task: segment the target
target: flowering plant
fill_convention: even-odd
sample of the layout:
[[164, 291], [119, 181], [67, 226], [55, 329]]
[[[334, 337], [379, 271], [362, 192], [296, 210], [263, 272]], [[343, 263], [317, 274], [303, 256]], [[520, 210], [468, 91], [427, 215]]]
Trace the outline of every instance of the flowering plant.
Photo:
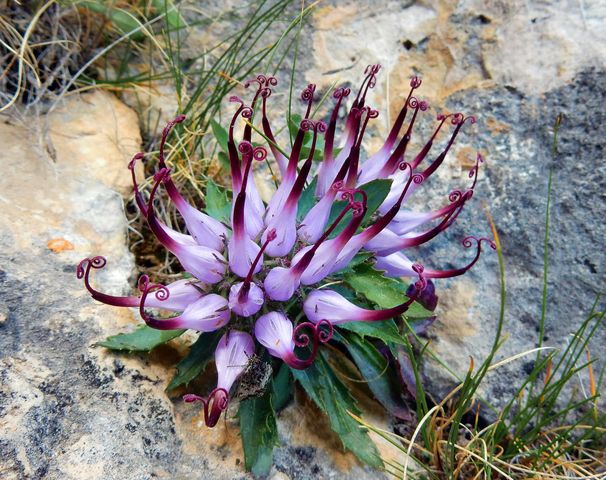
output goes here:
[[[260, 75], [246, 85], [257, 85], [249, 107], [238, 96], [229, 98], [237, 106], [226, 133], [225, 148], [231, 171], [233, 199], [229, 219], [199, 210], [186, 201], [173, 182], [165, 157], [165, 143], [172, 128], [186, 119], [181, 114], [164, 128], [159, 150], [158, 167], [147, 200], [138, 185], [134, 165], [145, 156], [138, 152], [130, 163], [136, 203], [159, 242], [179, 260], [187, 277], [167, 285], [152, 283], [145, 274], [139, 279], [140, 296], [115, 297], [98, 291], [90, 285], [90, 270], [105, 267], [104, 257], [85, 258], [76, 269], [94, 299], [119, 307], [137, 307], [148, 328], [168, 332], [152, 341], [152, 346], [175, 337], [187, 329], [201, 332], [189, 355], [181, 362], [170, 388], [186, 384], [202, 371], [213, 352], [217, 375], [216, 388], [203, 396], [189, 392], [182, 399], [202, 404], [205, 424], [213, 428], [235, 395], [241, 400], [239, 412], [247, 466], [260, 474], [271, 465], [271, 450], [277, 438], [274, 410], [282, 407], [292, 388], [291, 374], [324, 411], [346, 447], [373, 466], [380, 462], [373, 446], [345, 412], [357, 410], [349, 392], [329, 366], [319, 347], [329, 342], [355, 362], [376, 398], [393, 414], [404, 419], [410, 418], [402, 397], [405, 387], [413, 397], [416, 391], [406, 350], [408, 328], [421, 333], [433, 321], [437, 300], [432, 279], [462, 275], [478, 261], [483, 241], [495, 248], [491, 240], [466, 236], [462, 245], [475, 248], [475, 255], [465, 267], [437, 271], [412, 261], [403, 251], [426, 243], [451, 226], [473, 194], [482, 158], [479, 154], [470, 175], [471, 186], [451, 192], [443, 208], [420, 213], [402, 208], [406, 200], [424, 185], [444, 161], [462, 127], [476, 121], [459, 113], [438, 115], [438, 123], [425, 145], [413, 156], [408, 152], [416, 117], [429, 106], [412, 95], [422, 82], [413, 76], [408, 95], [381, 149], [362, 162], [362, 143], [366, 128], [379, 113], [366, 104], [368, 91], [375, 86], [379, 65], [371, 65], [347, 112], [339, 146], [335, 140], [339, 115], [350, 98], [350, 88], [337, 88], [332, 94], [335, 104], [327, 122], [310, 118], [316, 87], [310, 83], [300, 95], [307, 108], [296, 130], [290, 155], [280, 148], [267, 114], [267, 103], [277, 79]], [[253, 129], [265, 140], [279, 169], [282, 180], [268, 205], [261, 200], [253, 176], [253, 162], [267, 160], [267, 148], [252, 143]], [[164, 188], [183, 219], [187, 234], [168, 227], [156, 215], [155, 198], [159, 188]], [[439, 134], [449, 123], [453, 129], [444, 147], [427, 166], [421, 168]], [[176, 312], [176, 316], [154, 316], [148, 309]], [[241, 140], [235, 137], [239, 117], [244, 118]], [[111, 337], [103, 345], [116, 347], [116, 337]], [[254, 126], [254, 113], [261, 117], [260, 127]], [[407, 289], [401, 278], [414, 279]], [[149, 329], [138, 334], [149, 336]]]

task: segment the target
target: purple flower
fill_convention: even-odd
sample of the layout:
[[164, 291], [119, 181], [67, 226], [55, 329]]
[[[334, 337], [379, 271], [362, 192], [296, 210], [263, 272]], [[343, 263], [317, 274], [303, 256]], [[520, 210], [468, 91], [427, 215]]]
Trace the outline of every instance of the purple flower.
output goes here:
[[[423, 245], [450, 227], [473, 195], [482, 158], [478, 155], [475, 167], [470, 171], [471, 186], [451, 192], [440, 209], [420, 213], [403, 208], [408, 198], [424, 188], [435, 171], [441, 166], [463, 127], [476, 121], [459, 113], [438, 115], [435, 128], [419, 152], [410, 153], [417, 118], [429, 109], [428, 104], [412, 95], [422, 84], [416, 76], [410, 81], [410, 90], [381, 149], [365, 159], [362, 144], [365, 133], [379, 113], [367, 104], [367, 92], [375, 86], [380, 65], [368, 66], [364, 79], [354, 99], [349, 88], [337, 88], [333, 94], [335, 104], [326, 122], [310, 118], [316, 87], [311, 83], [303, 91], [304, 112], [289, 155], [282, 153], [267, 114], [268, 102], [277, 79], [260, 75], [246, 84], [258, 87], [249, 105], [235, 95], [229, 100], [237, 105], [227, 132], [227, 150], [231, 171], [233, 197], [230, 223], [223, 223], [198, 210], [181, 195], [173, 181], [165, 156], [165, 143], [172, 128], [186, 119], [182, 114], [167, 125], [162, 134], [157, 169], [147, 202], [139, 187], [133, 166], [145, 156], [138, 152], [129, 163], [137, 205], [160, 243], [175, 256], [192, 278], [167, 285], [151, 284], [145, 275], [139, 281], [140, 296], [115, 297], [95, 290], [89, 282], [90, 270], [105, 267], [105, 259], [98, 257], [81, 261], [77, 273], [95, 299], [113, 306], [138, 307], [142, 318], [150, 327], [161, 329], [188, 329], [204, 332], [226, 329], [214, 355], [218, 376], [217, 386], [206, 398], [186, 394], [185, 401], [202, 401], [207, 425], [214, 426], [229, 403], [229, 392], [255, 351], [255, 342], [296, 370], [311, 366], [320, 345], [332, 339], [333, 324], [355, 321], [379, 321], [402, 315], [415, 300], [432, 310], [437, 306], [435, 288], [429, 279], [453, 277], [464, 273], [478, 261], [483, 241], [495, 248], [491, 240], [466, 237], [462, 244], [467, 248], [476, 246], [476, 255], [465, 267], [438, 271], [411, 261], [404, 250]], [[370, 255], [376, 267], [392, 277], [409, 277], [415, 280], [400, 305], [380, 311], [355, 305], [338, 293], [322, 286], [346, 267], [362, 249]], [[266, 142], [280, 171], [281, 181], [272, 199], [266, 206], [259, 196], [253, 173], [253, 162], [267, 160], [268, 150], [253, 144], [252, 133], [255, 119], [264, 135], [255, 142]], [[157, 189], [164, 188], [180, 214], [187, 234], [170, 228], [159, 219], [155, 210]], [[368, 193], [361, 187], [377, 179], [391, 179], [390, 191], [375, 211], [370, 212]], [[306, 212], [300, 212], [300, 199], [314, 175], [316, 203]], [[450, 126], [451, 132], [443, 147], [428, 161], [439, 133]], [[339, 111], [348, 106], [339, 142], [337, 138]], [[148, 311], [152, 308], [173, 312], [173, 316], [154, 316]], [[314, 162], [314, 154], [323, 143], [322, 162]], [[302, 309], [308, 321], [293, 322], [286, 314], [299, 318]]]

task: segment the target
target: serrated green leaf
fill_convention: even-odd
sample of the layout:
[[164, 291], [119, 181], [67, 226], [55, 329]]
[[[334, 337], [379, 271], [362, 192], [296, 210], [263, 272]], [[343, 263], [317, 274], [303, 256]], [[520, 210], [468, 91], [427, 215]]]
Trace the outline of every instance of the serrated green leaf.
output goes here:
[[[345, 274], [343, 278], [346, 283], [357, 292], [381, 308], [390, 308], [405, 302], [407, 298], [406, 291], [408, 287], [405, 283], [398, 279], [387, 277], [381, 272], [366, 264], [361, 264], [350, 272]], [[421, 306], [418, 302], [414, 302], [405, 313], [404, 316], [408, 318], [426, 318], [432, 316], [433, 313]]]
[[245, 460], [245, 467], [255, 475], [263, 476], [268, 474], [273, 463], [273, 450], [278, 441], [278, 436], [275, 413], [272, 407], [271, 393], [268, 389], [262, 397], [255, 397], [240, 402], [238, 414]]
[[226, 154], [228, 153], [228, 142], [229, 136], [227, 131], [218, 122], [211, 118], [210, 123], [213, 134], [223, 152]]
[[403, 420], [411, 420], [411, 412], [401, 398], [402, 385], [397, 376], [395, 369], [390, 367], [389, 361], [381, 354], [373, 344], [365, 340], [360, 336], [351, 332], [342, 332], [334, 331], [335, 340], [345, 345], [358, 369], [367, 382], [368, 386], [376, 398], [390, 413]]
[[312, 181], [303, 191], [300, 197], [299, 197], [297, 213], [297, 221], [300, 222], [316, 203], [315, 192], [316, 187], [317, 183], [317, 177], [314, 177]]
[[346, 387], [334, 373], [324, 357], [324, 353], [320, 352], [311, 366], [304, 370], [298, 370], [292, 369], [292, 373], [319, 408], [327, 414], [332, 428], [339, 436], [345, 448], [351, 451], [362, 461], [375, 468], [381, 468], [383, 464], [375, 445], [368, 436], [367, 432], [361, 429], [359, 424], [349, 415], [348, 411], [356, 415], [360, 414], [354, 400]]
[[[364, 191], [367, 196], [367, 211], [361, 224], [365, 225], [383, 202], [389, 193], [392, 184], [392, 180], [384, 179], [378, 179], [367, 183], [357, 188]], [[328, 222], [329, 226], [333, 223], [348, 203], [342, 201], [334, 202]], [[351, 219], [352, 213], [348, 212], [340, 222], [329, 238], [334, 238], [344, 229]]]
[[210, 332], [206, 333], [201, 333], [197, 340], [191, 347], [189, 353], [176, 365], [177, 372], [166, 389], [168, 391], [173, 390], [182, 385], [186, 385], [204, 371], [208, 363], [212, 359], [217, 344], [221, 336], [221, 332]]
[[338, 326], [339, 329], [347, 330], [355, 333], [362, 337], [370, 337], [379, 339], [386, 343], [390, 342], [397, 344], [404, 345], [407, 343], [407, 339], [401, 335], [395, 323], [392, 319], [375, 322], [367, 322], [361, 321], [340, 323]]
[[214, 183], [209, 181], [206, 186], [206, 196], [205, 198], [206, 206], [205, 210], [208, 215], [222, 222], [229, 223], [231, 214], [231, 201], [229, 193], [227, 189], [220, 187]]
[[183, 334], [186, 330], [159, 330], [151, 328], [145, 325], [139, 327], [133, 332], [111, 336], [96, 345], [102, 346], [111, 350], [124, 351], [149, 351], [156, 347], [169, 341]]
[[282, 363], [280, 368], [272, 381], [272, 403], [275, 410], [278, 411], [282, 410], [288, 403], [292, 397], [293, 389], [293, 382], [289, 367], [284, 363]]

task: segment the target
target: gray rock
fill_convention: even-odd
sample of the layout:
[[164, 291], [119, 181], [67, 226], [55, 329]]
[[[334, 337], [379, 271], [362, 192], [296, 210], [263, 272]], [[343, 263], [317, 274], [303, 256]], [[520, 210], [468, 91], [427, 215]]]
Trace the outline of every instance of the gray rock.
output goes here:
[[[508, 297], [504, 331], [509, 337], [497, 358], [503, 358], [537, 347], [541, 306], [545, 220], [548, 174], [553, 168], [554, 180], [550, 226], [548, 298], [544, 345], [561, 349], [589, 313], [597, 295], [603, 291], [606, 274], [606, 260], [603, 254], [606, 208], [604, 189], [606, 185], [606, 166], [604, 155], [606, 83], [603, 70], [588, 70], [577, 75], [571, 84], [537, 96], [507, 88], [465, 91], [452, 97], [449, 104], [452, 109], [479, 112], [479, 131], [489, 131], [497, 121], [501, 131], [489, 137], [484, 133], [480, 138], [480, 147], [487, 152], [486, 175], [479, 186], [474, 203], [476, 211], [461, 218], [457, 231], [431, 247], [431, 258], [442, 265], [457, 265], [452, 259], [452, 242], [463, 233], [490, 233], [478, 207], [483, 203], [491, 210], [499, 231], [505, 256]], [[435, 350], [461, 375], [467, 370], [470, 355], [479, 361], [485, 357], [493, 341], [499, 309], [498, 281], [495, 255], [485, 252], [482, 259], [463, 280], [455, 279], [450, 282], [441, 311], [442, 320], [433, 332]], [[497, 404], [506, 401], [525, 377], [536, 356], [530, 355], [498, 370], [487, 379], [483, 392], [487, 399]], [[428, 384], [438, 396], [443, 396], [453, 383], [445, 381], [444, 369], [432, 364], [426, 373]], [[594, 370], [599, 371], [606, 356], [606, 330], [601, 325], [590, 345], [591, 356], [598, 360]], [[558, 137], [558, 154], [552, 155], [553, 125], [559, 113], [564, 115]], [[472, 326], [472, 331], [452, 327], [466, 322]], [[460, 300], [467, 303], [466, 308], [457, 310]], [[589, 386], [586, 375], [581, 376], [585, 389]]]

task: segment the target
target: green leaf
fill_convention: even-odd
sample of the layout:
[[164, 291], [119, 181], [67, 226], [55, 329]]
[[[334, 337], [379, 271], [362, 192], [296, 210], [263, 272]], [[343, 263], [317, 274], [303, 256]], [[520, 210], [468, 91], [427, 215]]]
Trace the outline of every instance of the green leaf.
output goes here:
[[228, 190], [215, 184], [215, 183], [208, 181], [206, 188], [206, 196], [205, 198], [206, 206], [205, 210], [207, 214], [216, 219], [223, 222], [228, 223], [230, 222], [231, 210], [231, 202], [230, 195]]
[[149, 351], [156, 347], [169, 341], [183, 334], [186, 330], [159, 330], [151, 328], [146, 325], [144, 325], [137, 328], [134, 332], [130, 333], [120, 334], [109, 337], [105, 340], [96, 344], [112, 350], [123, 351]]
[[282, 363], [280, 369], [273, 379], [272, 384], [272, 403], [275, 410], [278, 411], [282, 410], [288, 403], [292, 397], [293, 389], [293, 382], [289, 367], [284, 363]]
[[192, 346], [188, 354], [176, 365], [177, 372], [166, 389], [168, 392], [182, 385], [186, 385], [204, 371], [208, 363], [212, 358], [217, 344], [221, 336], [221, 332], [211, 332], [207, 333], [201, 333], [196, 341]]
[[304, 370], [298, 370], [292, 369], [292, 373], [315, 403], [328, 415], [332, 429], [338, 434], [345, 448], [351, 451], [362, 461], [375, 468], [381, 468], [383, 464], [375, 445], [368, 436], [367, 432], [361, 429], [357, 421], [349, 415], [348, 411], [356, 415], [360, 414], [354, 400], [346, 387], [334, 373], [324, 357], [324, 353], [320, 352], [311, 366]]
[[[78, 6], [85, 8], [93, 12], [102, 14], [110, 21], [117, 30], [124, 34], [128, 34], [141, 26], [141, 23], [137, 17], [125, 10], [107, 5], [106, 2], [98, 0], [83, 0], [78, 2]], [[137, 30], [137, 31], [129, 35], [132, 40], [139, 41], [143, 40], [146, 37], [142, 30]]]
[[398, 330], [397, 326], [393, 320], [389, 319], [384, 321], [374, 322], [355, 321], [340, 323], [338, 326], [339, 329], [347, 330], [355, 333], [362, 337], [370, 337], [379, 339], [386, 343], [390, 342], [395, 344], [406, 345], [407, 340]]
[[178, 29], [185, 28], [186, 25], [178, 10], [175, 9], [172, 1], [168, 0], [152, 0], [152, 3], [157, 12], [161, 14], [166, 12], [166, 21], [169, 26], [174, 29]]
[[402, 420], [411, 420], [411, 412], [401, 398], [402, 386], [397, 376], [395, 369], [390, 367], [389, 361], [380, 353], [374, 345], [355, 333], [343, 332], [335, 332], [335, 340], [344, 344], [375, 397], [391, 413]]
[[[378, 208], [383, 202], [389, 193], [393, 180], [379, 179], [366, 183], [358, 188], [362, 190], [367, 194], [367, 211], [362, 223], [363, 225], [367, 223]], [[329, 219], [328, 225], [333, 223], [348, 203], [342, 201], [334, 202]], [[351, 219], [352, 213], [348, 212], [330, 236], [329, 238], [334, 238], [343, 230]]]
[[317, 183], [317, 177], [314, 177], [312, 181], [303, 191], [300, 197], [298, 202], [297, 219], [298, 222], [302, 221], [305, 216], [309, 211], [315, 205], [316, 201], [315, 195], [315, 191]]
[[273, 450], [278, 441], [278, 435], [276, 421], [271, 399], [272, 395], [268, 389], [262, 397], [255, 397], [240, 402], [238, 414], [245, 460], [245, 467], [255, 475], [263, 476], [268, 474], [273, 463]]
[[[398, 279], [387, 277], [381, 272], [366, 264], [361, 264], [351, 272], [344, 274], [344, 281], [359, 294], [360, 294], [381, 308], [390, 308], [405, 302], [407, 298], [406, 291], [408, 287], [405, 283]], [[418, 302], [414, 302], [404, 316], [408, 318], [427, 318], [434, 314], [423, 307]]]
[[218, 122], [211, 118], [210, 122], [213, 133], [220, 147], [226, 155], [228, 152], [228, 140], [229, 138], [228, 133]]

